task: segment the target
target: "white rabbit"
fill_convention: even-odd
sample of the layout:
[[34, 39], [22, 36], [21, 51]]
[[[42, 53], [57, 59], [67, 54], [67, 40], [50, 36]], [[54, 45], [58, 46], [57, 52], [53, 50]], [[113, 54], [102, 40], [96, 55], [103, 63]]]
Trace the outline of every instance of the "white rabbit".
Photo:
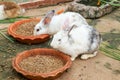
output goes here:
[[81, 59], [88, 59], [88, 58], [96, 56], [97, 52], [98, 49], [101, 41], [101, 37], [99, 33], [100, 32], [98, 32], [92, 27], [88, 25], [82, 24], [78, 23], [80, 22], [75, 22], [69, 25], [67, 22], [65, 24], [66, 28], [62, 30], [61, 30], [54, 35], [53, 38], [53, 39], [50, 45], [54, 48], [71, 56], [71, 59], [72, 61], [76, 59], [75, 58], [79, 55], [81, 55]]
[[7, 18], [7, 14], [6, 16], [4, 9], [4, 5], [0, 5], [0, 20], [2, 20], [6, 18]]
[[49, 11], [43, 19], [35, 26], [34, 31], [34, 35], [47, 34], [48, 34], [52, 35], [56, 33], [60, 30], [61, 30], [61, 27], [66, 19], [67, 18], [71, 19], [69, 20], [70, 22], [71, 23], [75, 21], [78, 21], [82, 24], [88, 24], [84, 18], [79, 14], [74, 12], [68, 12], [62, 13], [58, 15], [56, 14], [55, 16], [55, 10], [50, 10], [52, 11]]

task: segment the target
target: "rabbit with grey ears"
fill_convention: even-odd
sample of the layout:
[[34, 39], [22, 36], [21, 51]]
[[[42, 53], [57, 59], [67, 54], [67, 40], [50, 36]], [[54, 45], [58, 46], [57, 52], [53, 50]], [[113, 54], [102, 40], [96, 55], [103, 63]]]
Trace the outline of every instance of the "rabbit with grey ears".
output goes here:
[[61, 30], [61, 26], [65, 23], [63, 22], [67, 19], [65, 18], [68, 18], [69, 16], [70, 22], [71, 23], [75, 21], [79, 21], [81, 24], [88, 24], [84, 18], [79, 14], [74, 12], [68, 12], [62, 13], [58, 15], [59, 14], [55, 14], [55, 10], [50, 10], [52, 11], [49, 11], [43, 19], [35, 26], [34, 31], [34, 35], [47, 34], [48, 34], [52, 35], [56, 33], [60, 30]]
[[91, 26], [84, 24], [80, 24], [79, 22], [75, 22], [71, 24], [69, 24], [69, 21], [67, 21], [63, 24], [66, 24], [63, 26], [63, 30], [61, 30], [53, 36], [53, 39], [50, 45], [54, 48], [62, 52], [71, 56], [71, 59], [72, 61], [76, 59], [75, 58], [79, 55], [81, 55], [81, 59], [88, 59], [88, 58], [96, 56], [97, 52], [98, 49], [101, 42], [101, 37], [99, 33], [100, 32], [98, 32]]

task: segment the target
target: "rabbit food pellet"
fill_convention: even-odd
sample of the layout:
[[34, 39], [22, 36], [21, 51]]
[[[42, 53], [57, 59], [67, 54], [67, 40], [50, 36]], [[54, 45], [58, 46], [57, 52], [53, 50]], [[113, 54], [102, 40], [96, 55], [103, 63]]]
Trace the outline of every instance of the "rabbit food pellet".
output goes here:
[[27, 71], [35, 73], [47, 73], [55, 70], [62, 67], [64, 64], [62, 60], [54, 56], [46, 55], [36, 55], [38, 56], [29, 57], [25, 59], [22, 60], [19, 65], [20, 67]]
[[29, 21], [31, 22], [27, 22], [23, 24], [19, 25], [20, 26], [16, 29], [16, 33], [20, 35], [26, 36], [30, 36], [33, 35], [33, 31], [35, 26], [38, 22], [39, 21]]

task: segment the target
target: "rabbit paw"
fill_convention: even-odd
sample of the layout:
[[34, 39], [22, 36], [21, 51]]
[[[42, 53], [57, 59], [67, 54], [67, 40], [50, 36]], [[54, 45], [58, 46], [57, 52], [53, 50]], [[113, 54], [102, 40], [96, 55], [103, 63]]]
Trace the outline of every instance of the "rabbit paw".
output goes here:
[[81, 59], [84, 59], [85, 60], [89, 58], [89, 56], [87, 55], [81, 55]]
[[81, 55], [81, 59], [85, 59], [85, 60], [89, 58], [93, 57], [97, 55], [97, 51], [96, 51], [92, 54], [85, 54]]
[[71, 60], [74, 61], [76, 59], [73, 57], [71, 57]]
[[72, 61], [74, 61], [77, 56], [78, 55], [72, 55], [71, 58]]

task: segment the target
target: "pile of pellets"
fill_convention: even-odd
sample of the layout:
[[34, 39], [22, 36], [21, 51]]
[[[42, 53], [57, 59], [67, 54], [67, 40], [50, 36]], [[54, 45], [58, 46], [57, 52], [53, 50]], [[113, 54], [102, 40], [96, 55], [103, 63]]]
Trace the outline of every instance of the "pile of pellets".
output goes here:
[[61, 59], [54, 56], [46, 55], [37, 55], [35, 56], [29, 57], [25, 59], [22, 60], [19, 65], [21, 68], [29, 72], [38, 73], [48, 73], [55, 70], [64, 66], [64, 63]]
[[32, 36], [33, 34], [34, 29], [35, 25], [39, 22], [37, 21], [29, 21], [31, 22], [27, 22], [23, 24], [19, 25], [20, 26], [16, 29], [16, 33], [20, 35], [27, 36]]

